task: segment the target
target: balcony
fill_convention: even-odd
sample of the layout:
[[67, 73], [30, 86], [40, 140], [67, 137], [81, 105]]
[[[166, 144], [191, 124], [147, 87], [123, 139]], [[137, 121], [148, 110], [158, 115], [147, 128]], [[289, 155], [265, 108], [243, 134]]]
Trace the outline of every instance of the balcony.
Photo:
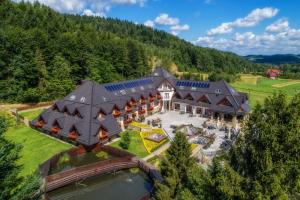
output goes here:
[[68, 137], [70, 139], [74, 141], [77, 139], [78, 133], [77, 135], [76, 131], [72, 131], [72, 133], [71, 131]]
[[107, 132], [102, 130], [100, 133], [100, 134], [99, 138], [100, 142], [104, 142], [108, 141], [108, 133]]
[[133, 101], [129, 104], [132, 106], [136, 106], [137, 104], [137, 102]]
[[59, 132], [60, 128], [56, 126], [52, 128], [51, 131], [52, 133], [57, 134]]
[[148, 107], [147, 111], [153, 111], [155, 109], [153, 108], [155, 107], [151, 106], [149, 107]]
[[44, 124], [45, 124], [43, 120], [39, 120], [41, 121], [38, 121], [36, 126], [39, 128], [43, 128]]
[[155, 98], [154, 97], [150, 97], [149, 100], [149, 102], [153, 102]]
[[139, 115], [141, 115], [145, 114], [146, 110], [144, 109], [140, 109], [142, 110], [139, 110], [138, 114], [139, 112]]
[[133, 120], [130, 118], [129, 117], [128, 119], [124, 120], [124, 123], [123, 121], [124, 125], [126, 125], [130, 124]]
[[113, 116], [116, 118], [120, 117], [121, 113], [120, 111], [116, 110], [113, 112]]
[[125, 109], [126, 113], [131, 113], [132, 112], [132, 108], [129, 107]]

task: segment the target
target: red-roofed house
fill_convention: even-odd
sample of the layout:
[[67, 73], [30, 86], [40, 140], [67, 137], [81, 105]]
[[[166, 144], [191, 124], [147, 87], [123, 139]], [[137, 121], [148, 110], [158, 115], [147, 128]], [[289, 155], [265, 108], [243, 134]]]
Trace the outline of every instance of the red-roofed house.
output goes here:
[[278, 69], [268, 69], [266, 74], [268, 75], [266, 76], [272, 79], [278, 78], [280, 75], [282, 71]]

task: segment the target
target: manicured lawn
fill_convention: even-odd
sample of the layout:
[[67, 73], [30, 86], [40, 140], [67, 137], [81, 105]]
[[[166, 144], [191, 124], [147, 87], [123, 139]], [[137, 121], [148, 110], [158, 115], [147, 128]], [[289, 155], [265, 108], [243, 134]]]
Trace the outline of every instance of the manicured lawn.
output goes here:
[[20, 172], [20, 176], [26, 176], [34, 172], [38, 167], [42, 163], [57, 153], [68, 149], [72, 147], [72, 145], [63, 143], [49, 137], [30, 128], [23, 125], [17, 125], [19, 126], [9, 128], [5, 135], [7, 139], [12, 141], [17, 144], [21, 144], [23, 147], [21, 151], [20, 158], [17, 164], [23, 165], [22, 171]]
[[[277, 92], [281, 92], [286, 94], [290, 100], [300, 89], [300, 82], [296, 81], [297, 80], [283, 79], [278, 79], [274, 80], [266, 78], [267, 77], [256, 76], [250, 77], [253, 75], [241, 75], [241, 80], [238, 81], [232, 84], [231, 85], [239, 91], [248, 93], [250, 98], [250, 104], [252, 108], [258, 103], [256, 102], [262, 103], [266, 97], [267, 97]], [[279, 85], [280, 87], [277, 86]]]
[[[137, 156], [142, 158], [148, 155], [149, 155], [145, 148], [143, 144], [143, 142], [139, 134], [139, 132], [133, 131], [129, 131], [130, 139], [131, 139], [128, 151], [132, 153], [137, 155]], [[119, 148], [122, 148], [119, 146], [120, 140], [117, 141], [111, 144], [111, 146]]]
[[28, 120], [32, 120], [36, 118], [44, 109], [33, 109], [35, 110], [20, 112], [19, 114], [24, 117], [30, 119]]

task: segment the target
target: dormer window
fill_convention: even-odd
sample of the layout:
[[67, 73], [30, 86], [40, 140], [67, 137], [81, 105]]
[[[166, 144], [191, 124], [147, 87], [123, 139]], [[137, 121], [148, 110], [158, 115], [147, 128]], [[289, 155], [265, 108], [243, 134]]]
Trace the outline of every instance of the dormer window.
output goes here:
[[228, 106], [232, 107], [232, 105], [229, 100], [225, 97], [226, 98], [224, 98], [220, 101], [219, 102], [217, 105], [224, 106]]
[[69, 138], [70, 139], [74, 141], [76, 140], [79, 135], [75, 127], [72, 127], [72, 128], [68, 136]]
[[45, 121], [40, 117], [38, 121], [36, 126], [39, 128], [43, 128], [43, 127], [45, 123]]
[[211, 103], [206, 95], [204, 95], [200, 97], [198, 101], [204, 103], [210, 104]]
[[82, 117], [79, 111], [76, 109], [74, 115], [80, 118], [82, 118]]
[[54, 111], [59, 111], [57, 105], [55, 103], [52, 109]]
[[221, 90], [220, 89], [216, 89], [215, 92], [215, 94], [221, 94]]
[[53, 124], [51, 131], [52, 133], [57, 134], [61, 129], [61, 128], [56, 120]]
[[193, 101], [194, 99], [191, 94], [187, 94], [185, 98], [186, 99]]
[[63, 110], [63, 112], [65, 115], [69, 115], [69, 112], [66, 106]]

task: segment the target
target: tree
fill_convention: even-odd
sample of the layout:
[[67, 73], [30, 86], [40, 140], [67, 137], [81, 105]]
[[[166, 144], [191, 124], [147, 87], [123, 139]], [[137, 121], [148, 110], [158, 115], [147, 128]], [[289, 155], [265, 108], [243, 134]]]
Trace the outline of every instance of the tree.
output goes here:
[[247, 179], [247, 184], [246, 191], [250, 199], [295, 199], [299, 198], [300, 190], [299, 184], [300, 180], [300, 129], [300, 94], [296, 95], [289, 103], [285, 94], [276, 94], [266, 99], [263, 105], [257, 105], [247, 120], [243, 129], [244, 135], [238, 141], [236, 145], [230, 152], [230, 164], [234, 170]]
[[119, 145], [120, 147], [124, 149], [128, 149], [130, 144], [131, 139], [130, 138], [130, 133], [129, 131], [125, 131], [122, 135], [121, 133], [121, 139]]
[[17, 176], [18, 173], [20, 168], [16, 163], [19, 157], [19, 151], [20, 147], [13, 144], [4, 138], [4, 134], [7, 129], [7, 125], [8, 125], [6, 117], [0, 116], [0, 191], [1, 191], [0, 195], [0, 199], [11, 199], [15, 192], [15, 189], [17, 184], [20, 180]]
[[[166, 152], [166, 157], [162, 160], [161, 167], [160, 165], [162, 175], [165, 179], [165, 183], [156, 183], [156, 198], [161, 199], [166, 198], [167, 195], [171, 199], [173, 199], [179, 194], [181, 189], [186, 185], [187, 181], [187, 175], [188, 169], [194, 164], [194, 160], [191, 156], [191, 147], [187, 140], [185, 135], [181, 132], [177, 132], [169, 148]], [[164, 194], [164, 190], [168, 187], [168, 192]]]

